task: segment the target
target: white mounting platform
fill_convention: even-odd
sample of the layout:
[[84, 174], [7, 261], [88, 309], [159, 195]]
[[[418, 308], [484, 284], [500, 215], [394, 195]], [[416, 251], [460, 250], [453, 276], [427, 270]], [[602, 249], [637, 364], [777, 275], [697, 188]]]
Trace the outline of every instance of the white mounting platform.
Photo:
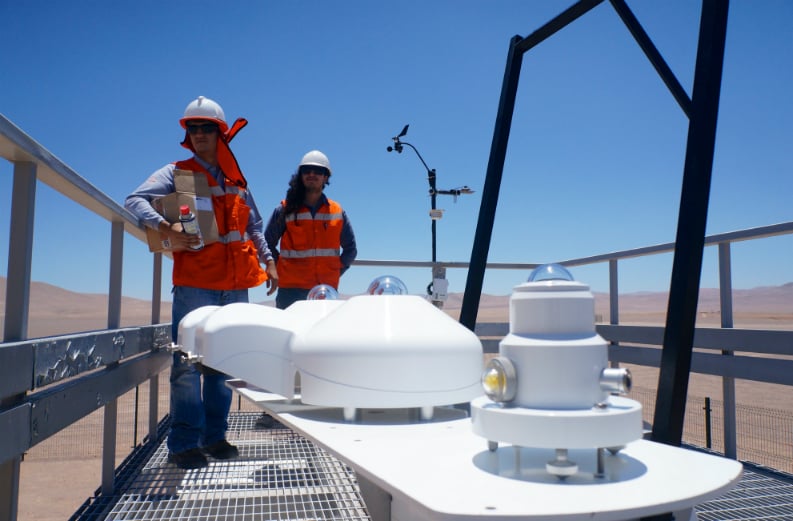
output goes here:
[[471, 410], [473, 429], [477, 434], [490, 441], [507, 443], [524, 447], [577, 449], [596, 448], [610, 448], [624, 445], [642, 437], [642, 408], [638, 402], [620, 396], [610, 396], [601, 410], [597, 408], [564, 410], [532, 409], [521, 407], [504, 407], [483, 396], [471, 401]]
[[[554, 457], [553, 449], [502, 447], [493, 452], [488, 450], [486, 440], [473, 432], [471, 419], [461, 410], [438, 407], [431, 421], [420, 421], [418, 412], [408, 409], [363, 410], [359, 422], [345, 422], [342, 408], [302, 405], [297, 399], [291, 403], [280, 396], [248, 388], [242, 382], [232, 383], [236, 390], [288, 426], [349, 465], [358, 475], [367, 504], [374, 520], [409, 521], [543, 520], [566, 521], [625, 521], [672, 512], [678, 521], [694, 519], [693, 506], [721, 495], [737, 485], [743, 466], [737, 461], [639, 439], [628, 444], [618, 454], [605, 456], [603, 477], [596, 477], [596, 450], [570, 450], [570, 457], [578, 462], [579, 472], [562, 480], [544, 471], [545, 463]], [[373, 502], [366, 496], [363, 485], [374, 488]]]

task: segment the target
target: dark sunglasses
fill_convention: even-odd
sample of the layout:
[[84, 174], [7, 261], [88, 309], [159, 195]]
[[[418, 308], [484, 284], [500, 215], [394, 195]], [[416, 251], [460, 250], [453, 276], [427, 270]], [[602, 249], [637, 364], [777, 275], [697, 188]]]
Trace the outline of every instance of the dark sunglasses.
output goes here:
[[196, 134], [200, 131], [205, 134], [208, 134], [218, 132], [219, 128], [218, 124], [212, 123], [204, 123], [206, 124], [190, 125], [191, 124], [186, 125], [187, 132], [192, 135], [192, 134]]
[[299, 173], [302, 175], [306, 175], [312, 172], [316, 173], [317, 175], [324, 176], [329, 176], [329, 171], [325, 168], [320, 166], [310, 165], [304, 165], [299, 168]]

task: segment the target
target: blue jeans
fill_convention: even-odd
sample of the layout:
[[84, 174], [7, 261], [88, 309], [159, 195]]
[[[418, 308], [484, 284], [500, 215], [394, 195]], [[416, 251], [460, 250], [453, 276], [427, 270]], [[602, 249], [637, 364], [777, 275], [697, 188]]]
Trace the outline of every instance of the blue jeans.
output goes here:
[[[180, 353], [174, 353], [170, 379], [171, 392], [170, 397], [170, 412], [172, 421], [167, 441], [168, 449], [174, 453], [212, 444], [224, 439], [228, 425], [228, 415], [231, 403], [232, 392], [225, 384], [228, 376], [210, 368], [183, 361]], [[181, 286], [175, 286], [173, 290], [172, 319], [172, 340], [177, 343], [178, 325], [182, 318], [192, 310], [208, 305], [222, 305], [238, 302], [248, 302], [248, 290], [213, 290]], [[201, 381], [203, 375], [203, 387]]]
[[302, 300], [306, 300], [310, 289], [294, 288], [287, 288], [279, 287], [276, 297], [276, 307], [279, 309], [285, 309], [294, 302]]

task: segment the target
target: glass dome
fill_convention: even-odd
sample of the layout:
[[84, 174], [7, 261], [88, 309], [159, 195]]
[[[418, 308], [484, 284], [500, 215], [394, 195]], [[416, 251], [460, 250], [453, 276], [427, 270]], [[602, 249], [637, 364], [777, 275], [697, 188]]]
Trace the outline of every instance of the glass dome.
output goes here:
[[384, 275], [373, 280], [370, 284], [367, 291], [371, 295], [407, 295], [408, 291], [406, 286], [399, 278], [388, 275]]
[[331, 286], [326, 284], [321, 284], [312, 288], [309, 292], [307, 296], [307, 300], [338, 300], [339, 296], [337, 290]]
[[572, 275], [566, 268], [559, 264], [553, 263], [541, 265], [534, 269], [529, 276], [528, 282], [557, 281], [574, 281], [574, 277]]

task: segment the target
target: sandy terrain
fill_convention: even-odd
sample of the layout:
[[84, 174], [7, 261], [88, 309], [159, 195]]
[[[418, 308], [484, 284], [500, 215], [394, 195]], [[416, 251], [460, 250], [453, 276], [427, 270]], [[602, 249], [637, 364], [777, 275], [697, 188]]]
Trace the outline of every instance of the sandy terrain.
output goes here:
[[[102, 415], [100, 410], [82, 421], [84, 431], [97, 434], [91, 440], [89, 435], [70, 435], [67, 430], [31, 449], [22, 462], [19, 507], [19, 521], [60, 521], [68, 519], [101, 484], [101, 461], [98, 456], [84, 456], [86, 444], [101, 444]], [[78, 294], [35, 282], [31, 294], [30, 338], [106, 328], [106, 296]], [[742, 294], [734, 301], [735, 327], [773, 329], [793, 329], [793, 283], [776, 288]], [[666, 295], [650, 293], [621, 296], [620, 323], [663, 325], [666, 303]], [[736, 391], [739, 404], [777, 409], [793, 412], [793, 388], [768, 384], [738, 382]], [[477, 322], [508, 322], [508, 296], [482, 296]], [[124, 298], [121, 325], [128, 326], [151, 323], [148, 302]], [[705, 397], [721, 400], [721, 381], [714, 377], [691, 375], [688, 396]], [[704, 289], [697, 326], [718, 327], [718, 297]], [[659, 372], [652, 368], [630, 366], [637, 387], [654, 393]], [[599, 321], [608, 322], [608, 307], [605, 295], [596, 295], [596, 312]], [[444, 308], [451, 317], [458, 318], [462, 294], [451, 295]], [[119, 401], [120, 419], [123, 410], [131, 408], [131, 398], [129, 394]], [[160, 323], [170, 319], [170, 303], [163, 303]], [[0, 278], [0, 292], [5, 293], [5, 279]], [[120, 425], [118, 437], [129, 436]], [[645, 410], [645, 419], [652, 419], [652, 411]], [[54, 450], [61, 456], [53, 457], [48, 451]], [[121, 447], [119, 462], [126, 454]], [[4, 303], [0, 313], [5, 314]]]

